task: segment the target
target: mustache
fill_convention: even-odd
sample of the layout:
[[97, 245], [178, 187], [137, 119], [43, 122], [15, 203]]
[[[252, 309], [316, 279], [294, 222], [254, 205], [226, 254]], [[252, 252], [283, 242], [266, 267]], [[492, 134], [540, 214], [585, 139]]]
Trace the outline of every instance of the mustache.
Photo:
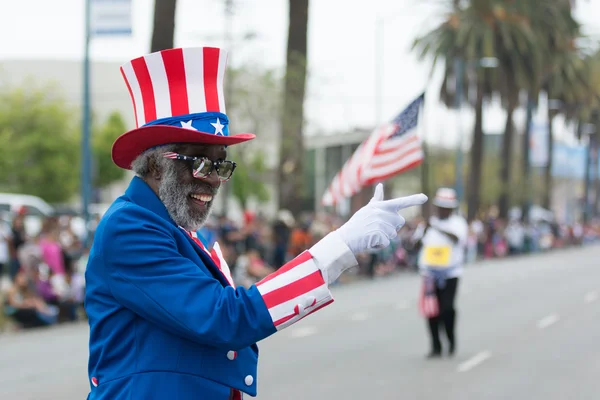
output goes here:
[[188, 193], [190, 194], [194, 193], [195, 194], [205, 194], [213, 196], [213, 197], [217, 195], [218, 189], [210, 185], [202, 183], [191, 183], [193, 184], [189, 184]]

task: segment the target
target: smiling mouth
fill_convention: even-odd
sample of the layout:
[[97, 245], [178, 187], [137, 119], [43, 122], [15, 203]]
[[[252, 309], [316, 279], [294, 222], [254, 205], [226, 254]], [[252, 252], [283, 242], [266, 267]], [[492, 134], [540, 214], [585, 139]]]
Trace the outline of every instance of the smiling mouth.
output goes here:
[[190, 194], [189, 196], [191, 200], [195, 203], [199, 205], [204, 206], [213, 200], [213, 196], [208, 194]]

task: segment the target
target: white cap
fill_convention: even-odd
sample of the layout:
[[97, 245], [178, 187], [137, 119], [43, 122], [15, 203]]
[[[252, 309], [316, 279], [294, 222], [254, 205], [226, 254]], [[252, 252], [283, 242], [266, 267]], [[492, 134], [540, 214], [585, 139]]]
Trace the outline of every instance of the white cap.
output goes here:
[[439, 188], [436, 193], [436, 195], [432, 203], [436, 206], [442, 208], [453, 209], [458, 207], [459, 205], [456, 192], [453, 188]]

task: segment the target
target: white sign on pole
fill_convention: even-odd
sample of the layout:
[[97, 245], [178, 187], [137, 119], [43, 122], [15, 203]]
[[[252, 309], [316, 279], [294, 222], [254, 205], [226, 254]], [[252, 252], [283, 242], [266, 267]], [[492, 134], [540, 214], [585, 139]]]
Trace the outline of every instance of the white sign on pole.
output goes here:
[[545, 167], [548, 163], [548, 124], [547, 122], [540, 122], [533, 119], [531, 123], [530, 132], [530, 165], [533, 167]]
[[90, 3], [90, 34], [93, 36], [128, 36], [132, 34], [132, 0], [88, 0]]

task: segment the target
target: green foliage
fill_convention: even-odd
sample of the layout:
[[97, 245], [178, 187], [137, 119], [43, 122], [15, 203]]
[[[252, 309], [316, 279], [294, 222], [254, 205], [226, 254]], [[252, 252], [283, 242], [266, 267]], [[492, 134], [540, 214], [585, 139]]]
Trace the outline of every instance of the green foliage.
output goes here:
[[272, 146], [271, 140], [276, 138], [274, 133], [278, 131], [281, 84], [281, 80], [274, 71], [246, 66], [239, 68], [229, 68], [226, 83], [226, 90], [229, 91], [227, 107], [233, 129], [237, 132], [252, 132], [257, 134], [258, 138], [254, 141], [244, 144], [233, 146], [228, 150], [228, 158], [236, 162], [238, 166], [230, 182], [226, 183], [224, 189], [232, 194], [239, 201], [241, 208], [246, 208], [249, 200], [254, 198], [258, 203], [268, 201], [270, 197], [267, 188], [267, 184], [272, 182], [273, 173], [266, 161], [266, 148]]
[[57, 87], [53, 85], [38, 86], [30, 82], [18, 87], [10, 87], [4, 86], [0, 92], [0, 148], [4, 149], [0, 162], [0, 191], [29, 194], [38, 196], [49, 202], [64, 202], [77, 192], [79, 180], [80, 163], [79, 154], [79, 135], [78, 114], [68, 106]]
[[443, 151], [440, 149], [432, 149], [429, 157], [435, 160], [431, 162], [430, 169], [430, 178], [432, 187], [436, 188], [443, 187], [454, 187], [456, 180], [456, 151], [452, 150], [447, 151]]
[[480, 208], [485, 209], [497, 203], [498, 198], [502, 192], [503, 187], [498, 177], [498, 172], [501, 166], [501, 161], [497, 154], [486, 154], [485, 158], [486, 160], [482, 167], [482, 175], [480, 192], [481, 196], [481, 201]]
[[94, 186], [98, 188], [103, 188], [110, 184], [123, 178], [126, 171], [118, 167], [113, 163], [111, 152], [113, 143], [118, 136], [125, 132], [126, 126], [122, 116], [117, 112], [113, 112], [101, 126], [95, 127], [92, 135], [92, 139], [94, 163]]
[[265, 184], [267, 169], [264, 152], [259, 150], [250, 152], [234, 148], [229, 151], [228, 158], [234, 160], [237, 164], [236, 169], [230, 181], [225, 184], [230, 185], [233, 196], [238, 200], [242, 209], [246, 209], [249, 200], [253, 198], [259, 202], [265, 202], [269, 200], [269, 193]]

